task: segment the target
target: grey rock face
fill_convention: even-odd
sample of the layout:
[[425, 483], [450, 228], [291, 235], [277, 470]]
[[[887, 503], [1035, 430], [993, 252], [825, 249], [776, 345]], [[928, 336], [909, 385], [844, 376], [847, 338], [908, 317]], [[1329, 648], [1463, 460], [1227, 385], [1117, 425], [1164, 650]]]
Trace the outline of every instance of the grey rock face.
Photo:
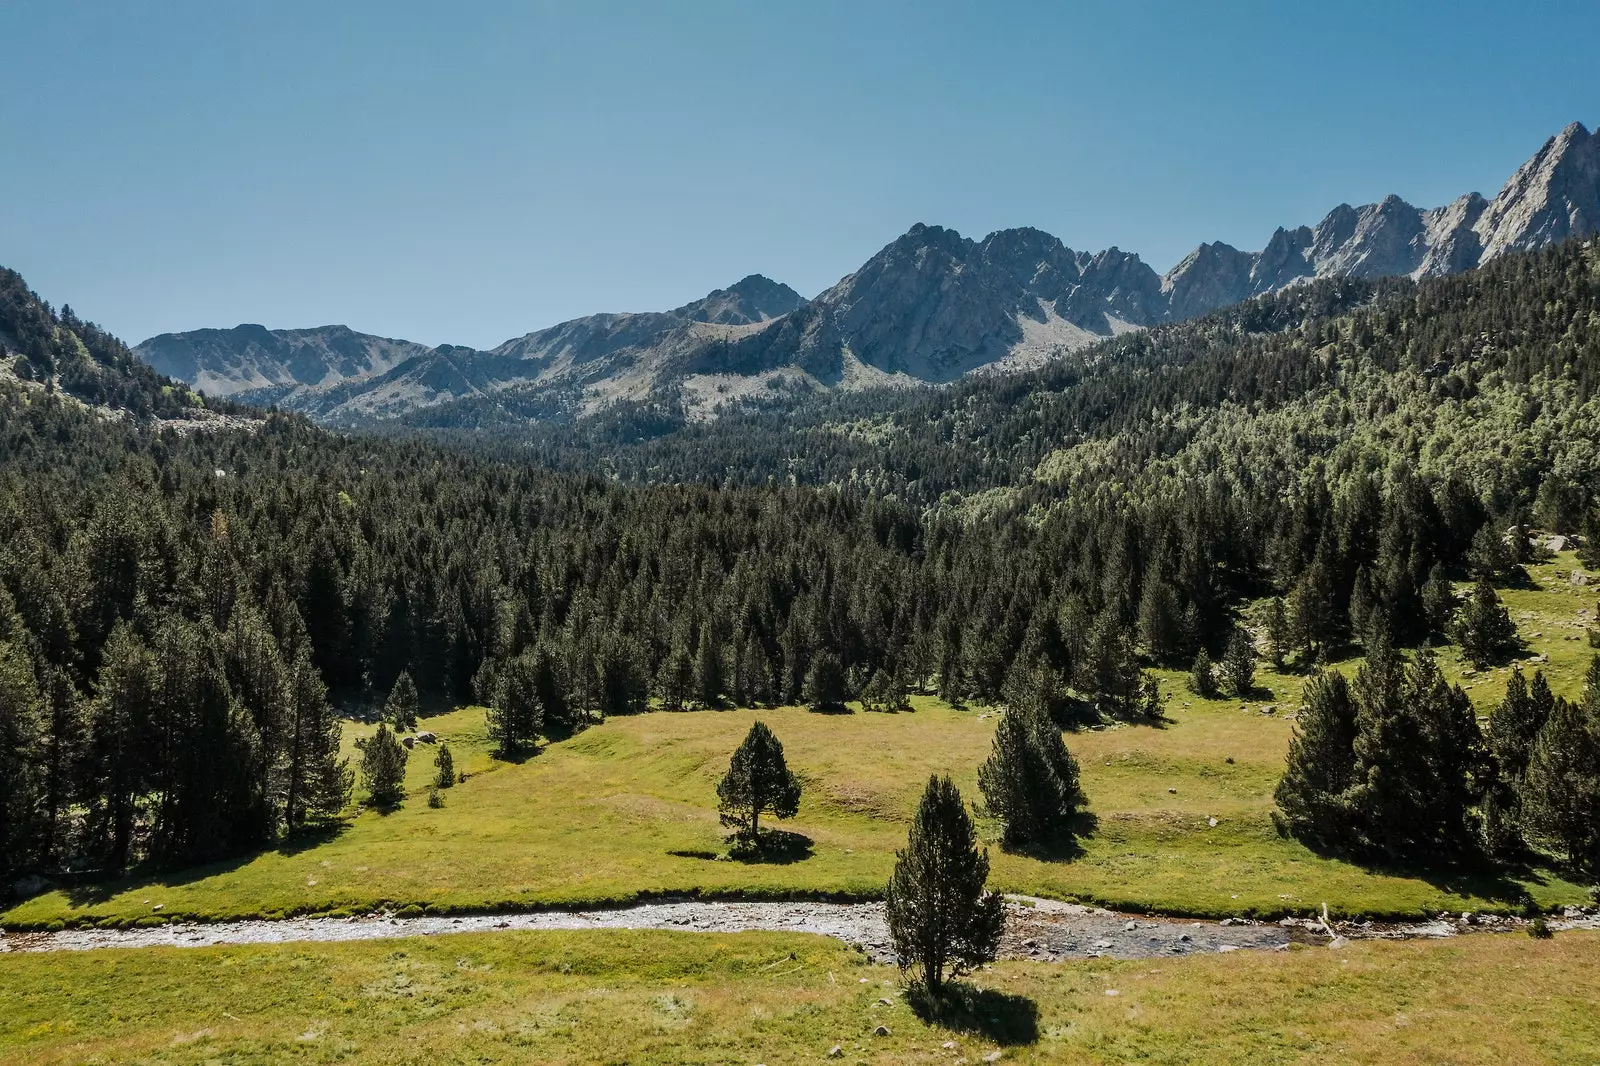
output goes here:
[[1600, 133], [1592, 133], [1576, 121], [1551, 140], [1516, 172], [1472, 227], [1483, 245], [1482, 261], [1511, 250], [1533, 249], [1600, 229]]

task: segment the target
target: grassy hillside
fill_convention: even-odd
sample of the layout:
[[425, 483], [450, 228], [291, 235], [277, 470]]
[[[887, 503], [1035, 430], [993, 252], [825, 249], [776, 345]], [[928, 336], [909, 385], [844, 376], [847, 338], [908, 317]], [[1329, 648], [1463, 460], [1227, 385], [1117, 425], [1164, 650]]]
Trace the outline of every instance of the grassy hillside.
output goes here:
[[[976, 769], [988, 753], [995, 715], [985, 708], [959, 710], [920, 697], [914, 714], [817, 715], [802, 709], [647, 714], [611, 719], [514, 766], [490, 758], [481, 709], [462, 709], [424, 722], [448, 740], [467, 781], [448, 792], [442, 810], [424, 803], [435, 748], [419, 744], [407, 767], [411, 800], [394, 814], [362, 812], [335, 834], [238, 861], [99, 887], [50, 892], [3, 915], [9, 926], [362, 911], [384, 904], [451, 910], [620, 902], [663, 893], [872, 897], [881, 891], [922, 785], [930, 773], [952, 773], [969, 799], [977, 800]], [[1327, 904], [1337, 913], [1412, 915], [1423, 911], [1503, 909], [1584, 901], [1585, 890], [1548, 872], [1504, 879], [1447, 872], [1377, 871], [1317, 856], [1271, 827], [1272, 792], [1283, 766], [1301, 677], [1264, 672], [1254, 700], [1200, 700], [1184, 690], [1182, 674], [1163, 673], [1168, 720], [1157, 726], [1121, 726], [1069, 735], [1097, 824], [1076, 858], [1048, 861], [994, 851], [993, 882], [1002, 889], [1137, 909], [1208, 915], [1297, 912]], [[801, 814], [786, 827], [814, 841], [810, 857], [791, 863], [729, 862], [716, 812], [715, 787], [733, 749], [757, 717], [773, 726], [806, 787]], [[1591, 653], [1582, 635], [1599, 593], [1565, 582], [1573, 560], [1566, 556], [1534, 569], [1535, 588], [1503, 592], [1533, 655], [1541, 655], [1556, 692], [1576, 696]], [[1440, 660], [1487, 715], [1502, 696], [1509, 667], [1471, 673], [1447, 647]], [[346, 746], [370, 726], [347, 727]]]
[[844, 1063], [1005, 1062], [1161, 1063], [1558, 1064], [1592, 1063], [1600, 1032], [1595, 1012], [1597, 934], [1570, 933], [1542, 942], [1518, 935], [1479, 935], [1445, 943], [1363, 943], [1334, 952], [1316, 948], [1128, 962], [1001, 963], [975, 976], [984, 991], [975, 1032], [929, 1028], [904, 1004], [894, 972], [822, 937], [619, 932], [479, 934], [386, 942], [119, 951], [0, 957], [0, 1058], [16, 1066], [75, 1063], [429, 1062], [787, 1063], [820, 1061], [837, 1045]]

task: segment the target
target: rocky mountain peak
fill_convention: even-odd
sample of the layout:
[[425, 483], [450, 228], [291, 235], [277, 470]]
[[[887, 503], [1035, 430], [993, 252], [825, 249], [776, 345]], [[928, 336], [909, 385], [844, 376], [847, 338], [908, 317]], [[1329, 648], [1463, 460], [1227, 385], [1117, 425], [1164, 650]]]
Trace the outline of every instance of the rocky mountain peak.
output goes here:
[[788, 313], [805, 304], [806, 300], [792, 288], [759, 274], [751, 274], [725, 289], [718, 289], [701, 299], [674, 310], [668, 314], [691, 321], [736, 325], [764, 322]]
[[1592, 134], [1582, 123], [1574, 122], [1546, 142], [1537, 154], [1517, 170], [1473, 226], [1482, 244], [1484, 261], [1508, 250], [1534, 248], [1600, 229], [1600, 134]]

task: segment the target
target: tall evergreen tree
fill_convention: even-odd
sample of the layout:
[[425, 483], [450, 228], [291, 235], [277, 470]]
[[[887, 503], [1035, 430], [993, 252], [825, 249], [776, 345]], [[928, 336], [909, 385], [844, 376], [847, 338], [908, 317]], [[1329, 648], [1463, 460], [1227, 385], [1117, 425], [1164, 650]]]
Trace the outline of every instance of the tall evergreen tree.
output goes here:
[[526, 651], [502, 664], [497, 674], [494, 696], [487, 715], [488, 731], [500, 757], [514, 758], [534, 749], [544, 720], [543, 707], [539, 697], [537, 657], [532, 651]]
[[1057, 842], [1071, 832], [1071, 820], [1084, 800], [1079, 781], [1078, 767], [1063, 742], [1059, 728], [1041, 706], [1029, 703], [1012, 705], [1005, 710], [997, 726], [990, 758], [980, 767], [978, 781], [988, 813], [1002, 821], [1007, 848]]
[[1423, 612], [1431, 633], [1448, 634], [1452, 631], [1452, 624], [1457, 605], [1457, 601], [1452, 585], [1447, 576], [1443, 563], [1435, 562], [1422, 592]]
[[831, 651], [824, 651], [814, 657], [805, 681], [804, 698], [811, 710], [827, 712], [843, 709], [848, 696], [847, 677], [839, 657]]
[[1254, 689], [1255, 663], [1255, 646], [1250, 634], [1240, 626], [1235, 629], [1227, 647], [1221, 666], [1221, 671], [1229, 692], [1239, 699], [1247, 698]]
[[801, 793], [800, 781], [787, 767], [781, 742], [763, 722], [756, 721], [732, 756], [729, 769], [718, 786], [719, 808], [722, 824], [735, 828], [742, 839], [754, 847], [760, 845], [759, 818], [764, 811], [782, 820], [797, 814]]
[[447, 743], [441, 742], [435, 757], [435, 763], [436, 771], [434, 781], [434, 787], [438, 789], [449, 789], [456, 783], [456, 773], [452, 754]]
[[1356, 824], [1347, 793], [1356, 778], [1357, 709], [1344, 675], [1334, 672], [1319, 672], [1306, 683], [1288, 756], [1286, 771], [1276, 788], [1274, 821], [1281, 830], [1311, 845], [1327, 848], [1346, 847], [1353, 838]]
[[395, 732], [407, 732], [416, 730], [420, 711], [418, 691], [409, 671], [402, 671], [397, 678], [385, 702], [383, 718], [392, 725]]
[[1217, 696], [1216, 671], [1210, 655], [1203, 647], [1197, 653], [1189, 671], [1188, 686], [1193, 693], [1207, 699]]
[[374, 735], [356, 743], [361, 752], [361, 773], [369, 794], [369, 801], [373, 806], [383, 808], [396, 806], [404, 800], [404, 775], [409, 753], [399, 740], [389, 729], [387, 723], [380, 723]]
[[693, 677], [696, 701], [703, 707], [716, 707], [721, 705], [726, 686], [725, 672], [721, 643], [717, 641], [712, 631], [710, 623], [702, 625], [694, 667]]
[[1483, 669], [1500, 661], [1517, 646], [1517, 631], [1507, 611], [1487, 579], [1480, 577], [1461, 610], [1457, 626], [1456, 638], [1464, 654], [1476, 667]]
[[1358, 673], [1355, 688], [1358, 700], [1355, 783], [1350, 794], [1353, 805], [1362, 812], [1361, 843], [1371, 853], [1409, 862], [1424, 857], [1455, 857], [1469, 850], [1473, 839], [1468, 818], [1483, 780], [1484, 751], [1472, 706], [1462, 689], [1447, 684], [1431, 654], [1423, 652], [1408, 670], [1393, 649], [1381, 642], [1368, 650], [1368, 661]]
[[927, 785], [911, 827], [906, 847], [897, 852], [895, 867], [885, 893], [886, 920], [902, 968], [919, 967], [923, 989], [937, 995], [942, 989], [947, 976], [956, 976], [995, 958], [1005, 919], [999, 896], [985, 889], [989, 868], [988, 852], [978, 848], [975, 828], [951, 779], [932, 777]]
[[93, 848], [111, 870], [127, 868], [134, 857], [135, 836], [140, 806], [151, 780], [149, 734], [156, 717], [161, 684], [154, 657], [127, 622], [117, 622], [105, 647], [95, 695], [90, 711], [92, 741], [87, 765], [95, 797], [89, 822]]
[[[27, 870], [38, 860], [44, 849], [46, 825], [43, 815], [43, 784], [36, 759], [47, 727], [44, 697], [39, 688], [32, 662], [18, 639], [5, 639], [4, 618], [0, 617], [0, 876]], [[5, 590], [0, 586], [0, 616], [6, 614], [9, 604]], [[12, 637], [21, 637], [19, 623]]]
[[1575, 869], [1591, 876], [1600, 875], [1600, 656], [1591, 661], [1584, 697], [1577, 703], [1557, 698], [1531, 749], [1523, 792], [1524, 821], [1529, 835], [1554, 847]]

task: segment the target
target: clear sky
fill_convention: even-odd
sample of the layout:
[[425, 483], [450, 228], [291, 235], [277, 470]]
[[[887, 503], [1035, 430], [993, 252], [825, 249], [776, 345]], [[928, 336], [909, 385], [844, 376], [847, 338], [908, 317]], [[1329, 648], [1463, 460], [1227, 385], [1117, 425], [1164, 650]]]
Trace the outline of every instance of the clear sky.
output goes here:
[[1600, 2], [1412, 2], [994, 2], [778, 0], [544, 3], [475, 0], [3, 0], [0, 20], [0, 263], [22, 271], [36, 289], [134, 342], [158, 332], [256, 321], [276, 328], [340, 323], [386, 336], [483, 346], [583, 313], [668, 308], [759, 271], [814, 296], [918, 220], [976, 235], [1019, 224], [1046, 229], [1077, 249], [1127, 248], [1163, 271], [1203, 239], [1258, 249], [1278, 224], [1313, 223], [1338, 202], [1365, 203], [1391, 192], [1428, 207], [1475, 189], [1491, 195], [1518, 164], [1569, 121], [1600, 122]]

